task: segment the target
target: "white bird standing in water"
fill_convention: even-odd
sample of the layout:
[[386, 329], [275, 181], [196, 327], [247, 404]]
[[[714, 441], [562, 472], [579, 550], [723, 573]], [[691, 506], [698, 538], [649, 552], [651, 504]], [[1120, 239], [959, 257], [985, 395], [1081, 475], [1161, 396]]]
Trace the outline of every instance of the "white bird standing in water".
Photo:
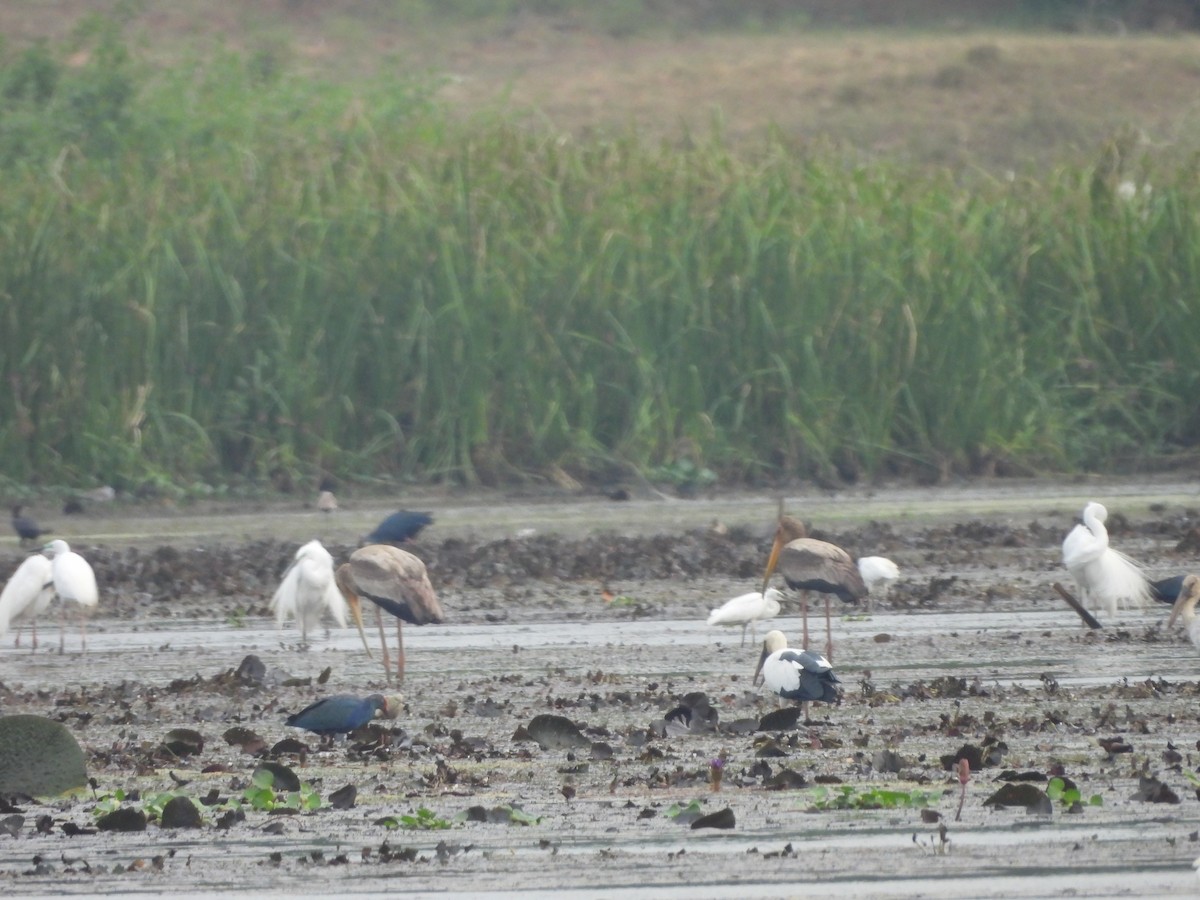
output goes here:
[[39, 553], [27, 557], [9, 579], [0, 595], [0, 637], [6, 634], [11, 624], [17, 623], [17, 636], [15, 646], [19, 646], [21, 622], [30, 621], [32, 629], [32, 648], [36, 649], [38, 645], [36, 620], [48, 607], [54, 597], [53, 574], [53, 564], [47, 557]]
[[767, 689], [781, 698], [801, 703], [802, 708], [806, 709], [806, 704], [812, 700], [835, 704], [840, 699], [839, 680], [834, 673], [831, 664], [824, 656], [810, 651], [788, 649], [785, 635], [776, 629], [766, 635], [761, 656], [754, 675], [753, 683], [757, 684], [760, 674]]
[[1200, 619], [1196, 615], [1196, 608], [1197, 602], [1200, 598], [1200, 577], [1190, 574], [1184, 578], [1178, 599], [1174, 605], [1167, 624], [1171, 628], [1178, 617], [1183, 619], [1190, 641], [1196, 648], [1200, 650]]
[[1137, 563], [1110, 547], [1106, 526], [1107, 509], [1099, 503], [1089, 502], [1082, 512], [1082, 523], [1074, 527], [1063, 542], [1063, 563], [1075, 580], [1080, 595], [1079, 600], [1086, 607], [1114, 617], [1122, 605], [1137, 609], [1145, 609], [1151, 598], [1150, 583]]
[[[86, 652], [86, 623], [85, 614], [98, 605], [98, 587], [93, 569], [81, 555], [71, 550], [67, 542], [60, 539], [51, 542], [43, 549], [52, 558], [52, 578], [54, 589], [61, 601], [76, 603], [80, 608], [81, 648]], [[60, 654], [65, 647], [65, 636], [60, 633]]]
[[[347, 605], [335, 581], [333, 558], [318, 540], [313, 540], [301, 546], [272, 598], [270, 606], [275, 613], [277, 626], [281, 628], [291, 616], [295, 618], [301, 630], [302, 644], [307, 645], [307, 631], [319, 625], [323, 616], [327, 614], [341, 627], [346, 627]], [[356, 623], [366, 645], [360, 617], [356, 616]]]
[[899, 568], [892, 560], [882, 557], [870, 556], [858, 558], [856, 562], [857, 566], [868, 591], [867, 598], [867, 606], [868, 612], [873, 611], [874, 602], [877, 596], [882, 600], [886, 600], [890, 592], [891, 586], [899, 579]]
[[778, 589], [770, 588], [765, 593], [751, 592], [730, 599], [720, 607], [712, 610], [707, 620], [707, 625], [741, 626], [742, 632], [740, 646], [744, 646], [746, 630], [748, 626], [757, 641], [755, 626], [757, 622], [773, 619], [780, 613], [782, 594]]

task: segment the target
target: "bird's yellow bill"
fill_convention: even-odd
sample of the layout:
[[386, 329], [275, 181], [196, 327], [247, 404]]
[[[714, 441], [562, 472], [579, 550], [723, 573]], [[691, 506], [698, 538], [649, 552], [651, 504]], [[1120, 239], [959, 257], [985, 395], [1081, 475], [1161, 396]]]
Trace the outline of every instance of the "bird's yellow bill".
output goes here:
[[354, 619], [366, 652], [369, 658], [373, 658], [366, 639], [362, 619], [360, 601], [356, 595], [347, 596], [348, 605]]
[[781, 535], [777, 532], [773, 544], [766, 568], [760, 593], [765, 596], [771, 577], [776, 567], [782, 546]]

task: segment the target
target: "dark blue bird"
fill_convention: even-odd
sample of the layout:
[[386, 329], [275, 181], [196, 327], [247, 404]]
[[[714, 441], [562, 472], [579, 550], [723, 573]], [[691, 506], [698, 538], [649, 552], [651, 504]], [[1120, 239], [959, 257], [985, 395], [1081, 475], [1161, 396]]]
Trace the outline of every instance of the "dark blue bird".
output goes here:
[[285, 725], [301, 728], [320, 735], [332, 735], [348, 733], [379, 718], [395, 719], [400, 712], [400, 697], [388, 698], [379, 693], [363, 698], [352, 695], [334, 695], [320, 700], [287, 718]]
[[1150, 586], [1152, 598], [1160, 602], [1174, 604], [1178, 599], [1182, 589], [1182, 584], [1187, 575], [1179, 575], [1152, 582]]
[[416, 537], [422, 529], [433, 523], [433, 518], [430, 513], [401, 510], [387, 517], [369, 534], [364, 539], [364, 543], [387, 543], [394, 544], [403, 543]]
[[31, 518], [22, 514], [23, 506], [16, 505], [12, 507], [12, 525], [19, 537], [19, 544], [24, 545], [30, 541], [35, 541], [42, 535], [50, 533], [48, 529], [43, 529]]

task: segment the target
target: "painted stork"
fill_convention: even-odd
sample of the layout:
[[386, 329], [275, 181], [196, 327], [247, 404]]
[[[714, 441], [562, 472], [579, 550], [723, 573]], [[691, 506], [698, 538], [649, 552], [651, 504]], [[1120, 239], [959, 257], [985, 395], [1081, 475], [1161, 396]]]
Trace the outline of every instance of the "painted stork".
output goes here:
[[402, 628], [403, 621], [414, 625], [437, 624], [444, 621], [444, 615], [423, 563], [416, 555], [386, 544], [371, 544], [356, 550], [336, 572], [336, 584], [357, 618], [361, 620], [360, 599], [364, 597], [375, 605], [383, 650], [385, 677], [391, 681], [390, 663], [380, 610], [385, 610], [396, 618], [398, 639], [397, 680], [403, 682], [405, 662]]
[[753, 683], [757, 684], [761, 677], [766, 688], [782, 699], [800, 703], [803, 709], [810, 700], [836, 704], [840, 698], [839, 680], [834, 673], [831, 664], [825, 657], [812, 652], [789, 649], [785, 635], [776, 629], [766, 634], [761, 655], [754, 676]]
[[776, 589], [770, 588], [764, 593], [752, 592], [737, 596], [727, 601], [720, 607], [712, 610], [707, 620], [707, 625], [741, 626], [742, 632], [740, 646], [744, 646], [746, 630], [749, 626], [756, 642], [755, 626], [757, 622], [769, 620], [777, 616], [781, 609], [782, 593]]
[[1120, 606], [1124, 605], [1139, 609], [1144, 608], [1152, 597], [1152, 590], [1149, 582], [1138, 564], [1110, 546], [1106, 526], [1107, 510], [1101, 503], [1089, 502], [1082, 512], [1082, 524], [1075, 525], [1062, 544], [1062, 561], [1076, 582], [1081, 602], [1088, 608], [1115, 617]]
[[39, 553], [27, 557], [9, 579], [0, 595], [0, 636], [4, 635], [13, 623], [17, 623], [17, 646], [20, 639], [20, 622], [30, 621], [32, 629], [32, 648], [36, 649], [38, 645], [36, 620], [45, 611], [54, 597], [53, 564], [47, 557]]
[[[49, 554], [52, 561], [52, 580], [55, 592], [63, 602], [73, 602], [80, 607], [81, 647], [86, 652], [86, 613], [98, 605], [98, 587], [93, 569], [81, 555], [71, 550], [67, 542], [59, 539], [46, 544], [44, 551]], [[60, 634], [60, 654], [65, 649], [65, 636]]]
[[788, 587], [801, 592], [801, 606], [803, 625], [803, 648], [807, 651], [809, 644], [807, 591], [814, 591], [824, 594], [827, 629], [826, 656], [832, 658], [833, 652], [830, 605], [830, 596], [835, 595], [844, 601], [855, 602], [868, 595], [867, 587], [854, 561], [846, 551], [831, 543], [809, 538], [802, 522], [790, 516], [780, 515], [778, 524], [763, 580], [764, 593], [777, 566]]
[[1172, 609], [1168, 622], [1168, 627], [1172, 627], [1177, 619], [1181, 619], [1184, 623], [1190, 640], [1196, 648], [1200, 650], [1200, 619], [1196, 615], [1196, 605], [1200, 597], [1200, 577], [1191, 574], [1184, 577], [1179, 595]]

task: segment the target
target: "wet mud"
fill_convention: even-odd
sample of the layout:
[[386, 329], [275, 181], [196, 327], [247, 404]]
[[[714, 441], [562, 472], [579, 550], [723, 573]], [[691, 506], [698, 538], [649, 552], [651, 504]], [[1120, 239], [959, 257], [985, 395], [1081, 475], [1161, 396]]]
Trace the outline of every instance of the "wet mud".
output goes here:
[[[325, 694], [391, 690], [351, 629], [314, 635], [304, 650], [294, 629], [274, 630], [266, 604], [298, 543], [318, 536], [339, 559], [387, 508], [360, 503], [329, 517], [297, 505], [197, 509], [113, 508], [59, 523], [68, 540], [94, 564], [102, 591], [101, 607], [88, 623], [86, 655], [70, 619], [62, 655], [55, 621], [42, 622], [37, 652], [6, 637], [0, 650], [0, 712], [43, 715], [66, 724], [84, 747], [95, 788], [51, 803], [18, 799], [0, 814], [0, 876], [10, 893], [460, 893], [519, 891], [537, 896], [773, 896], [818, 888], [829, 896], [1196, 896], [1191, 861], [1200, 855], [1200, 651], [1163, 627], [1167, 608], [1125, 612], [1091, 632], [1054, 592], [1061, 541], [1086, 498], [1108, 502], [1113, 542], [1159, 577], [1200, 568], [1191, 539], [1200, 499], [1187, 483], [1131, 483], [879, 491], [788, 499], [819, 537], [899, 563], [902, 579], [872, 613], [835, 602], [832, 635], [843, 700], [796, 718], [751, 683], [759, 645], [703, 623], [710, 607], [758, 585], [769, 542], [775, 499], [745, 495], [685, 501], [426, 496], [438, 520], [410, 549], [425, 559], [450, 620], [404, 633], [408, 662], [400, 717], [333, 743], [283, 725], [285, 717]], [[288, 766], [306, 787], [293, 799], [251, 800], [254, 770], [266, 760]], [[165, 828], [153, 820], [166, 794], [188, 796], [200, 811], [200, 828]], [[145, 832], [98, 831], [100, 814], [118, 805], [152, 812]], [[772, 626], [800, 643], [799, 603], [791, 598]], [[988, 801], [1007, 785], [1033, 789], [1034, 809]], [[814, 601], [808, 619], [815, 647], [825, 645], [824, 605]], [[169, 739], [178, 728], [198, 732], [200, 749]], [[15, 541], [0, 550], [6, 575], [20, 558]], [[964, 789], [955, 760], [972, 761]]]

